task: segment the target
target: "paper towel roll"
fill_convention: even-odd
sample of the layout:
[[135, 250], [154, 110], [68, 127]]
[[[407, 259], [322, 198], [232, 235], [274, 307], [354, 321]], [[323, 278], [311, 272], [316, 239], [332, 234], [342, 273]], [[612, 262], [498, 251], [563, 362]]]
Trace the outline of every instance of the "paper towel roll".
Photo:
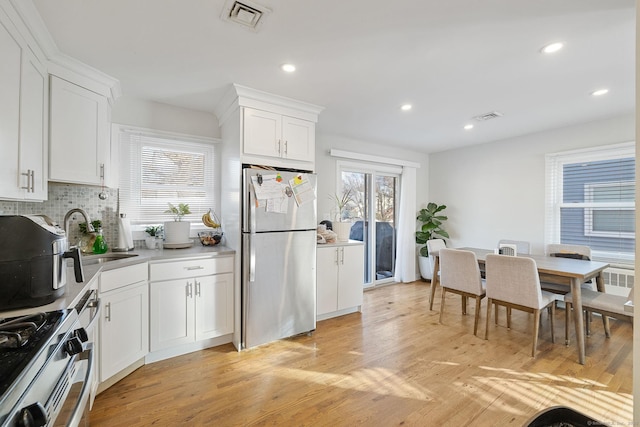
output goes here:
[[118, 244], [114, 250], [122, 250], [120, 251], [132, 250], [134, 247], [130, 223], [128, 218], [126, 218], [126, 214], [121, 213], [118, 219]]

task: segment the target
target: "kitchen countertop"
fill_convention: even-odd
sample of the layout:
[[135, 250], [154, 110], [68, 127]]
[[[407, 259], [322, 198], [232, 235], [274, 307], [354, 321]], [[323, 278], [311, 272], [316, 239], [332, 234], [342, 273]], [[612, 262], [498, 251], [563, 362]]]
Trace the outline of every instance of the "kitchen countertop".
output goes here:
[[318, 243], [317, 246], [320, 247], [336, 247], [343, 246], [358, 245], [362, 245], [365, 243], [364, 242], [357, 240], [349, 240], [347, 241], [337, 241], [333, 243]]
[[113, 252], [114, 254], [121, 253], [136, 254], [136, 256], [115, 260], [100, 264], [83, 264], [84, 282], [76, 283], [72, 265], [67, 268], [67, 278], [65, 294], [52, 303], [37, 307], [0, 312], [0, 318], [6, 318], [41, 312], [54, 311], [74, 307], [87, 290], [93, 288], [97, 289], [98, 285], [99, 272], [106, 271], [137, 264], [144, 262], [159, 262], [184, 258], [221, 256], [234, 255], [235, 251], [225, 246], [216, 246], [206, 247], [196, 242], [193, 247], [180, 249], [159, 249], [155, 250], [143, 249], [137, 249], [127, 252]]

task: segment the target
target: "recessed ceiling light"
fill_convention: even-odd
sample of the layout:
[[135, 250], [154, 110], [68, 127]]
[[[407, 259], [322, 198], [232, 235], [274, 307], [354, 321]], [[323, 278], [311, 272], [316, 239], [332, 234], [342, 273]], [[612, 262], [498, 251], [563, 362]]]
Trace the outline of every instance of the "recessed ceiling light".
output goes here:
[[286, 63], [288, 64], [283, 64], [281, 67], [283, 71], [290, 73], [294, 72], [296, 69], [295, 65]]
[[606, 94], [610, 91], [607, 89], [599, 89], [601, 90], [597, 90], [591, 93], [592, 96], [601, 96]]
[[560, 50], [564, 47], [564, 43], [560, 42], [554, 42], [556, 43], [552, 43], [545, 46], [541, 49], [541, 52], [546, 54], [553, 53], [554, 53]]
[[405, 104], [401, 106], [401, 110], [404, 111], [408, 111], [412, 109], [412, 105], [410, 104]]
[[470, 130], [474, 128], [474, 125], [472, 124], [466, 124], [464, 127], [465, 130]]

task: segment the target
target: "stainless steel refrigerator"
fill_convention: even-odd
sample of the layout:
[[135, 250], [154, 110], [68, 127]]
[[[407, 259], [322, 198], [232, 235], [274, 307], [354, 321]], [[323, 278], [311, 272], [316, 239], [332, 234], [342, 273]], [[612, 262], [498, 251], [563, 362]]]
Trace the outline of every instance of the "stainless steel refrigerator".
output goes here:
[[243, 172], [242, 251], [242, 307], [241, 348], [248, 348], [314, 330], [316, 326], [316, 221], [317, 215], [316, 178], [314, 174], [283, 171], [274, 171], [245, 168]]

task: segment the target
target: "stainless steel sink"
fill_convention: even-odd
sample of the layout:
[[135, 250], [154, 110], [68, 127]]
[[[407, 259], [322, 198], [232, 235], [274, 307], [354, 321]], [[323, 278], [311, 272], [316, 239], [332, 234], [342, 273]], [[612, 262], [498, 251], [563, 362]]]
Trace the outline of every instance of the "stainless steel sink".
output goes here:
[[127, 259], [138, 256], [138, 254], [126, 253], [121, 253], [113, 252], [115, 253], [110, 253], [91, 255], [87, 255], [82, 257], [82, 263], [85, 265], [102, 264], [114, 261], [120, 260]]

